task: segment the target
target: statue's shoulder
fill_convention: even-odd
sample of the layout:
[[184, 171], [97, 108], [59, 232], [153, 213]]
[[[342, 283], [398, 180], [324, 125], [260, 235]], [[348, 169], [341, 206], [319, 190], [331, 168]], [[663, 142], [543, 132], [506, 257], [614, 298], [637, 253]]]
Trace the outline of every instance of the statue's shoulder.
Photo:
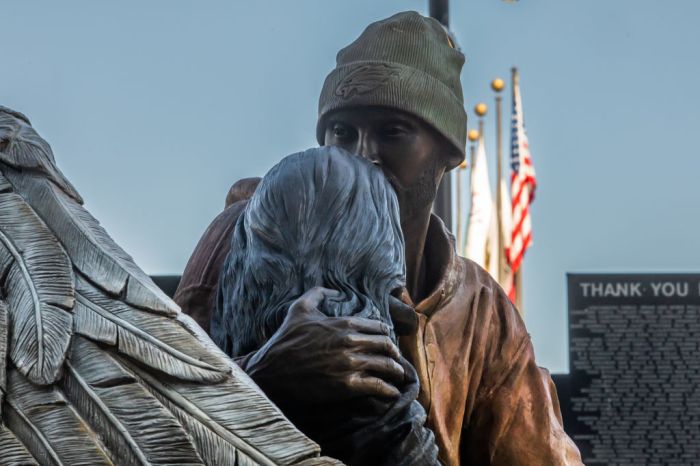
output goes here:
[[227, 194], [225, 202], [225, 207], [227, 208], [238, 202], [247, 201], [252, 196], [261, 180], [261, 177], [252, 177], [250, 178], [244, 178], [237, 181], [231, 186]]
[[244, 178], [235, 182], [229, 189], [226, 197], [224, 210], [216, 216], [207, 228], [198, 243], [190, 259], [187, 268], [194, 267], [193, 273], [200, 274], [207, 271], [211, 266], [211, 262], [221, 255], [225, 256], [228, 252], [231, 234], [235, 224], [261, 180], [261, 178]]
[[244, 178], [235, 182], [227, 192], [224, 210], [217, 215], [209, 225], [199, 240], [184, 270], [174, 298], [175, 302], [203, 328], [208, 331], [211, 310], [214, 306], [219, 274], [230, 248], [232, 234], [236, 223], [262, 178]]
[[193, 272], [200, 274], [208, 268], [211, 260], [221, 254], [222, 248], [226, 249], [225, 256], [233, 227], [253, 194], [261, 178], [245, 178], [235, 182], [228, 190], [226, 197], [224, 210], [215, 217], [204, 232], [193, 252], [187, 267], [194, 266]]
[[457, 286], [462, 288], [459, 293], [460, 309], [469, 314], [476, 313], [478, 320], [483, 323], [477, 331], [488, 332], [487, 340], [496, 340], [495, 345], [504, 345], [508, 341], [507, 347], [521, 345], [524, 339], [529, 338], [522, 316], [505, 291], [495, 278], [481, 266], [470, 259], [459, 257], [457, 266], [462, 269], [460, 275], [460, 282]]
[[216, 271], [212, 270], [217, 267], [218, 261], [226, 256], [230, 247], [230, 240], [236, 221], [245, 209], [248, 200], [241, 200], [232, 204], [226, 208], [214, 218], [200, 238], [187, 264], [180, 283], [180, 288], [186, 285], [201, 285], [210, 281], [209, 275]]
[[226, 257], [230, 249], [231, 239], [236, 222], [245, 209], [248, 202], [261, 178], [246, 178], [238, 181], [231, 186], [226, 197], [225, 209], [217, 215], [209, 225], [199, 240], [184, 270], [177, 290], [174, 299], [184, 312], [193, 317], [199, 325], [208, 331], [210, 314], [213, 307], [219, 274]]
[[460, 269], [458, 273], [459, 279], [459, 286], [465, 288], [470, 299], [473, 299], [479, 295], [485, 293], [493, 297], [505, 292], [503, 292], [502, 288], [493, 276], [481, 266], [472, 260], [461, 256], [457, 256], [457, 267]]

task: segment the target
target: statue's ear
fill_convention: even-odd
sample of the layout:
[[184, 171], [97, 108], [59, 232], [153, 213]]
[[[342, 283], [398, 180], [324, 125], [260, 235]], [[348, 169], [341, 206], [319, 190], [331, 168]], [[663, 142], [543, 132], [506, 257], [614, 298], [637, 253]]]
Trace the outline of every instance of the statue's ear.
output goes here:
[[236, 202], [249, 199], [251, 198], [261, 180], [261, 177], [252, 177], [250, 178], [246, 178], [239, 180], [232, 185], [227, 194], [225, 204], [225, 209]]

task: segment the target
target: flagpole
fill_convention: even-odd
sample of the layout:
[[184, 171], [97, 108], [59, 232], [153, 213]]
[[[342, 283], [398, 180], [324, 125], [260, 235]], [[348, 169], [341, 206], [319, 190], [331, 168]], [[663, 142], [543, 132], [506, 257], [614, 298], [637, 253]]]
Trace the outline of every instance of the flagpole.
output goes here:
[[[470, 129], [467, 134], [468, 139], [471, 143], [470, 148], [470, 154], [469, 167], [473, 172], [475, 161], [475, 156], [476, 148], [475, 143], [479, 138], [479, 132], [474, 129]], [[458, 241], [458, 248], [461, 248], [463, 252], [463, 256], [466, 257], [466, 245], [467, 239], [465, 234], [462, 241]], [[468, 235], [469, 219], [465, 224], [464, 228]], [[470, 184], [469, 182], [470, 193], [473, 188], [472, 183], [471, 175], [470, 178]], [[473, 205], [470, 205], [470, 210], [473, 209]]]
[[[514, 279], [514, 283], [516, 296], [516, 306], [519, 310], [522, 316], [524, 316], [523, 301], [523, 288], [522, 284], [523, 278], [522, 274], [523, 266], [522, 261], [520, 266], [516, 272]], [[515, 90], [519, 83], [519, 75], [518, 71], [516, 67], [511, 67], [511, 80], [512, 84], [511, 89], [511, 94], [513, 103], [515, 99]]]
[[470, 147], [470, 166], [473, 170], [475, 160], [476, 146], [476, 141], [481, 137], [481, 133], [477, 130], [472, 129], [468, 133], [468, 137], [470, 142], [472, 143]]
[[[472, 143], [470, 147], [470, 166], [473, 170], [475, 159], [476, 143], [483, 134], [483, 121], [482, 117], [486, 114], [487, 108], [484, 103], [479, 103], [475, 105], [474, 110], [475, 114], [479, 117], [478, 130], [473, 129], [468, 131], [467, 135], [470, 142]], [[464, 244], [462, 246], [466, 253], [466, 244]], [[471, 188], [471, 182], [470, 184], [470, 190]]]
[[[437, 216], [439, 216], [450, 230], [453, 228], [452, 219], [452, 173], [448, 172], [443, 176], [438, 188], [433, 204], [433, 210]], [[449, 0], [428, 0], [429, 12], [429, 16], [436, 19], [449, 31]]]
[[475, 114], [479, 117], [478, 126], [478, 130], [480, 137], [484, 137], [484, 119], [483, 119], [486, 114], [488, 109], [486, 103], [479, 103], [474, 107]]
[[505, 278], [504, 273], [505, 259], [503, 239], [502, 210], [502, 198], [500, 186], [502, 175], [502, 129], [501, 104], [502, 100], [500, 93], [505, 87], [505, 83], [501, 78], [497, 78], [492, 81], [491, 86], [495, 93], [496, 142], [497, 172], [496, 208], [497, 210], [497, 227], [498, 275], [497, 279], [501, 284]]
[[[463, 244], [462, 211], [462, 199], [463, 195], [462, 188], [462, 182], [463, 172], [465, 172], [468, 165], [467, 161], [463, 160], [459, 165], [455, 174], [456, 180], [456, 228], [457, 254], [464, 256]], [[472, 149], [471, 159], [473, 164], [473, 146]]]

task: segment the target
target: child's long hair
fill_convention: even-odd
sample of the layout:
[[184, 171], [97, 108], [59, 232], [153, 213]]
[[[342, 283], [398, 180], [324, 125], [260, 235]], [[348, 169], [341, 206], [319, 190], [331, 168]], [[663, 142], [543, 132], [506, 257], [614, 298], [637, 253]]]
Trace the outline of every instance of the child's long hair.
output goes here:
[[391, 186], [379, 168], [360, 158], [338, 148], [320, 147], [286, 157], [268, 172], [261, 182], [236, 224], [229, 253], [220, 276], [217, 303], [211, 322], [211, 335], [215, 342], [232, 357], [244, 355], [261, 347], [280, 326], [292, 302], [312, 287], [321, 286], [341, 291], [343, 295], [320, 309], [323, 313], [334, 316], [360, 316], [384, 321], [392, 327], [388, 309], [388, 296], [391, 291], [405, 284], [404, 242], [400, 227], [398, 202]]

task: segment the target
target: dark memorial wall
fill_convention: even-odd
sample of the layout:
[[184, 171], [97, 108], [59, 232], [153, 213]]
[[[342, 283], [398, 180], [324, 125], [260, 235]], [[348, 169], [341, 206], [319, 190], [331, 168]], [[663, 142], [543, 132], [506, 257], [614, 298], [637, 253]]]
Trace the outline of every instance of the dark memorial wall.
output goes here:
[[700, 464], [700, 274], [652, 274], [616, 275], [569, 274], [568, 278], [570, 370], [562, 406], [567, 430], [579, 447], [585, 464], [628, 465], [662, 464], [683, 465]]

